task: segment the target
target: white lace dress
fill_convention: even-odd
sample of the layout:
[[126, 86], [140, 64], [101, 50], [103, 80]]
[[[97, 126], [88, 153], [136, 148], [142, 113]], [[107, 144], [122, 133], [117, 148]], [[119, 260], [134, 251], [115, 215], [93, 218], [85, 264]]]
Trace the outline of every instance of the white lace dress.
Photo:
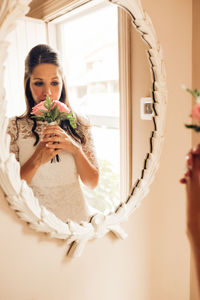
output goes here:
[[[70, 219], [79, 223], [82, 221], [88, 221], [90, 214], [89, 208], [86, 201], [83, 196], [79, 181], [79, 177], [77, 171], [75, 162], [73, 156], [66, 152], [63, 151], [59, 154], [60, 162], [51, 163], [50, 161], [44, 164], [39, 167], [31, 182], [30, 186], [33, 190], [34, 194], [38, 199], [40, 204], [44, 206], [58, 217], [65, 222]], [[11, 135], [10, 151], [14, 153], [21, 166], [31, 157], [35, 150], [34, 144], [35, 142], [35, 137], [32, 132], [33, 121], [27, 118], [19, 119], [18, 118], [16, 126], [16, 118], [10, 118], [7, 132]], [[97, 166], [95, 151], [90, 129], [85, 132], [86, 142], [82, 147], [84, 152], [93, 165]], [[39, 121], [37, 121], [36, 131], [40, 136], [43, 129], [46, 124]]]

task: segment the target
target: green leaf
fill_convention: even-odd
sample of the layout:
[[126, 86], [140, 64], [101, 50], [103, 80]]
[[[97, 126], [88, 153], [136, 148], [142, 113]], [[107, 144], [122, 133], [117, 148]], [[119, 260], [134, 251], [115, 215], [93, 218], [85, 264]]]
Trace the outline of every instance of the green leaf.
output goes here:
[[60, 115], [61, 116], [67, 116], [65, 112], [61, 112]]
[[200, 91], [196, 89], [192, 90], [188, 88], [186, 88], [186, 91], [190, 93], [190, 95], [191, 93], [193, 97], [194, 96], [196, 98], [200, 96]]
[[58, 117], [60, 113], [58, 109], [55, 111], [55, 119], [57, 119], [57, 117]]
[[75, 129], [77, 126], [76, 127], [76, 123], [74, 119], [73, 117], [73, 119], [69, 119], [69, 120], [71, 127]]
[[196, 132], [200, 132], [200, 126], [196, 125], [192, 125], [191, 123], [191, 125], [185, 124], [185, 127], [191, 129], [195, 130]]
[[51, 103], [51, 99], [47, 93], [46, 98], [46, 103], [50, 104]]
[[57, 110], [57, 106], [55, 106], [51, 111], [51, 115], [54, 120], [55, 118], [55, 117]]
[[50, 104], [46, 103], [46, 100], [44, 103], [44, 107], [47, 109], [49, 109], [49, 105]]
[[45, 110], [41, 110], [39, 111], [44, 114], [48, 111]]

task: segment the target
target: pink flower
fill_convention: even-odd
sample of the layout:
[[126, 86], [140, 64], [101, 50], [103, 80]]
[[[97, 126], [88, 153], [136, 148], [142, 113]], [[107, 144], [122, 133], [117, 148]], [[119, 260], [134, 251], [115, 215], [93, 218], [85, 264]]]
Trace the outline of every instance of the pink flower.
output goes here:
[[[48, 111], [48, 110], [44, 105], [45, 101], [42, 101], [36, 105], [32, 108], [32, 112], [31, 113], [35, 115], [42, 115], [42, 114], [41, 110]], [[52, 101], [54, 104], [51, 109], [53, 109], [57, 104], [57, 107], [60, 112], [64, 112], [68, 114], [70, 111], [70, 109], [63, 103], [57, 100], [54, 100]]]
[[42, 101], [36, 105], [32, 108], [32, 112], [31, 113], [35, 115], [42, 115], [41, 109], [42, 110], [43, 110], [47, 111], [47, 107], [46, 109], [44, 105], [45, 101]]
[[198, 103], [193, 107], [192, 112], [192, 117], [196, 119], [198, 121], [200, 121], [200, 103]]
[[55, 106], [56, 104], [57, 106], [57, 107], [60, 112], [64, 112], [68, 114], [70, 111], [70, 109], [63, 103], [57, 100], [53, 100], [54, 106], [53, 104], [52, 110]]

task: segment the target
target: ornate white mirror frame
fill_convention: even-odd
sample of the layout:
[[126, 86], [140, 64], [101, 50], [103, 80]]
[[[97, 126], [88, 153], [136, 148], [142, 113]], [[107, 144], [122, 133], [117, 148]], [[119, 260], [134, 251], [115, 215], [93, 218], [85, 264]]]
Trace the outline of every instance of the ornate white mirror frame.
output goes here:
[[[96, 238], [102, 237], [110, 231], [114, 233], [117, 237], [124, 239], [127, 235], [120, 226], [139, 205], [141, 201], [147, 194], [159, 165], [160, 156], [163, 142], [167, 94], [165, 69], [163, 60], [162, 51], [150, 18], [143, 10], [140, 0], [109, 0], [128, 11], [132, 18], [132, 22], [136, 29], [140, 34], [142, 39], [147, 43], [148, 47], [147, 53], [151, 68], [152, 78], [152, 94], [154, 114], [153, 120], [154, 126], [149, 144], [150, 149], [146, 156], [141, 176], [133, 187], [131, 192], [127, 199], [117, 208], [115, 212], [105, 216], [100, 214], [93, 216], [89, 223], [85, 222], [78, 224], [72, 221], [64, 223], [44, 207], [39, 205], [38, 199], [34, 197], [34, 194], [25, 181], [20, 180], [20, 165], [16, 160], [14, 154], [9, 152], [10, 137], [7, 133], [8, 118], [6, 116], [6, 98], [5, 89], [1, 84], [0, 89], [0, 152], [0, 184], [5, 194], [10, 205], [24, 221], [30, 224], [32, 228], [38, 231], [48, 233], [53, 237], [66, 240], [69, 247], [68, 254], [74, 257], [80, 256], [87, 241]], [[6, 60], [9, 44], [6, 40], [8, 33], [15, 27], [15, 23], [28, 12], [30, 0], [2, 0], [0, 11], [0, 75], [1, 79], [0, 82], [4, 82], [5, 67], [3, 62]]]

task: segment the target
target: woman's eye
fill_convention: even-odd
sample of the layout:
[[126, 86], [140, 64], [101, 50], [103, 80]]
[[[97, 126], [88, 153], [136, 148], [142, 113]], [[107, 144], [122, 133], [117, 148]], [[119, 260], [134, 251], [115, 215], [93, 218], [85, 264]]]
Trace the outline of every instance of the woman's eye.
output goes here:
[[50, 84], [54, 86], [60, 85], [59, 84], [59, 82], [55, 81], [54, 81]]
[[37, 86], [42, 86], [43, 84], [43, 82], [35, 82], [34, 85]]

